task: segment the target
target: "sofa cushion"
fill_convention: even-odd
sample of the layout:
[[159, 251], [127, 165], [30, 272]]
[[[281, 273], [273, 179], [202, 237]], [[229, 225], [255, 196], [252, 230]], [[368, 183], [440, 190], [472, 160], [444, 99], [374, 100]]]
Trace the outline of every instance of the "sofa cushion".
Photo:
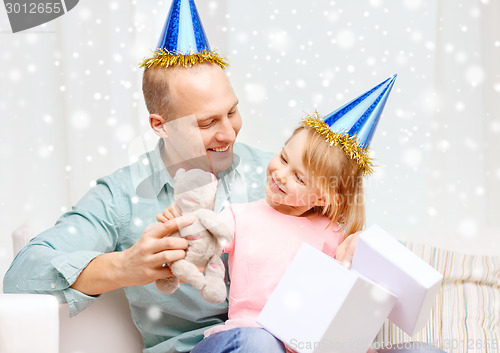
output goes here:
[[494, 256], [469, 255], [426, 245], [410, 243], [404, 243], [407, 247], [444, 275], [443, 283], [440, 291], [437, 296], [426, 327], [418, 333], [411, 337], [387, 320], [375, 339], [375, 346], [382, 344], [386, 345], [411, 341], [423, 341], [439, 347], [448, 352], [500, 352], [500, 257]]

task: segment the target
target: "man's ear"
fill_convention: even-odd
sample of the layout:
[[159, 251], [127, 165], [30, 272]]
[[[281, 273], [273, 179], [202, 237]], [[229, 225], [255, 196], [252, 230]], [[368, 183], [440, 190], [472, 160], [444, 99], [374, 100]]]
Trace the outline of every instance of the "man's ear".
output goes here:
[[151, 114], [149, 117], [150, 126], [157, 135], [162, 138], [168, 138], [168, 136], [165, 127], [166, 120], [161, 116], [157, 114]]

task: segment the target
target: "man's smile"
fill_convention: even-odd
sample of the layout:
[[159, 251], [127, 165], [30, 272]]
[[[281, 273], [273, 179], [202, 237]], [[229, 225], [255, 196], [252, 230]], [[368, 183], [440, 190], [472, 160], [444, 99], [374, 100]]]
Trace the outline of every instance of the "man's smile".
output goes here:
[[230, 146], [231, 145], [228, 145], [224, 147], [220, 147], [210, 148], [207, 150], [218, 152], [224, 152], [228, 151], [228, 150]]

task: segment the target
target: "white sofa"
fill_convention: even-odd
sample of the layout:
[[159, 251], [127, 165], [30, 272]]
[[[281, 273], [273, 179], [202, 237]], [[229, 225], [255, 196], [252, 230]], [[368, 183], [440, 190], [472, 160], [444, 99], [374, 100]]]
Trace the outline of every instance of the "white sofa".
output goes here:
[[[9, 294], [0, 294], [0, 352], [11, 353], [108, 353], [112, 352], [129, 353], [137, 353], [142, 352], [143, 346], [142, 339], [131, 318], [128, 302], [122, 289], [104, 294], [88, 308], [74, 317], [69, 318], [69, 308], [67, 304], [58, 304], [52, 296]], [[18, 252], [41, 229], [29, 224], [25, 224], [13, 233], [14, 254]]]

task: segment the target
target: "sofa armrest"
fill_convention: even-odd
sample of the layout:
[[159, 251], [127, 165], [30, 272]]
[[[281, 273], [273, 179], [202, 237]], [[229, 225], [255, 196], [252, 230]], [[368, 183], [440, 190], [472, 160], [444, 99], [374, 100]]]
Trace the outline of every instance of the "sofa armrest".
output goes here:
[[26, 353], [35, 351], [38, 353], [59, 353], [59, 304], [56, 298], [49, 295], [27, 294], [0, 294], [0, 352], [9, 352]]

